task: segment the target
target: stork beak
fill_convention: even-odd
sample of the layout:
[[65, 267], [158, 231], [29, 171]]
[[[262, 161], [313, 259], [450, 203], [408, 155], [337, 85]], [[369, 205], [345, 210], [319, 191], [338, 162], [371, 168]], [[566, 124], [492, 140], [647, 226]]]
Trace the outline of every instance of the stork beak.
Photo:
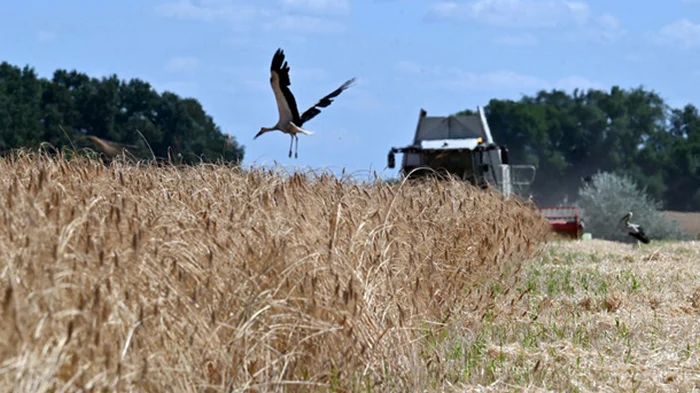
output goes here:
[[253, 139], [255, 140], [257, 138], [265, 132], [266, 131], [262, 130], [260, 131], [255, 135]]

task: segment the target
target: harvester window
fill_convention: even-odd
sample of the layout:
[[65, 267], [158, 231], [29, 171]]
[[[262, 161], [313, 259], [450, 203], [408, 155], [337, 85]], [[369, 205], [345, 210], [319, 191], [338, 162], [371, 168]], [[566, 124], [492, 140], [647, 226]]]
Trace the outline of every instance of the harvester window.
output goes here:
[[434, 169], [439, 172], [444, 172], [445, 171], [462, 179], [465, 179], [471, 175], [473, 171], [471, 156], [470, 152], [465, 150], [441, 150], [436, 151], [424, 151], [424, 165]]

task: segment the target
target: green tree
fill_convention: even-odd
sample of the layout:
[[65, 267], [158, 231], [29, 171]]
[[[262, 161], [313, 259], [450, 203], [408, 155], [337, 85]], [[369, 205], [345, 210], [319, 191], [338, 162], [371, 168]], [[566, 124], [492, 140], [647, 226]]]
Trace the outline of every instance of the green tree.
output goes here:
[[[583, 178], [600, 171], [628, 176], [634, 181], [643, 185], [650, 196], [663, 202], [665, 208], [676, 210], [700, 210], [700, 114], [691, 104], [681, 109], [670, 109], [656, 92], [639, 87], [627, 90], [614, 86], [608, 91], [593, 89], [585, 91], [575, 89], [572, 95], [560, 90], [540, 91], [533, 96], [525, 96], [518, 100], [506, 100], [492, 99], [484, 109], [494, 137], [498, 143], [507, 145], [511, 154], [511, 163], [537, 166], [537, 175], [532, 187], [536, 201], [541, 204], [553, 204], [575, 196]], [[470, 110], [459, 114], [473, 114]]]
[[27, 143], [37, 145], [42, 140], [41, 91], [41, 85], [34, 70], [28, 67], [21, 69], [2, 62], [0, 66], [0, 130], [12, 130], [12, 132], [3, 131], [0, 140], [0, 149], [6, 149], [22, 143]]
[[696, 107], [690, 104], [681, 109], [672, 109], [669, 131], [669, 135], [666, 139], [670, 158], [664, 167], [668, 180], [668, 188], [665, 195], [669, 205], [678, 210], [700, 210], [700, 115]]
[[181, 162], [190, 164], [205, 161], [241, 162], [245, 149], [232, 137], [226, 137], [195, 98], [182, 98], [171, 92], [157, 93], [148, 83], [138, 79], [123, 81], [115, 75], [99, 79], [90, 77], [74, 70], [56, 70], [51, 80], [38, 77], [32, 68], [26, 67], [22, 69], [4, 62], [0, 66], [0, 152], [22, 147], [36, 148], [43, 142], [47, 142], [60, 149], [73, 143], [79, 147], [97, 147], [90, 139], [83, 136], [92, 136], [121, 145], [145, 147], [147, 141], [157, 159], [164, 159], [177, 154]]

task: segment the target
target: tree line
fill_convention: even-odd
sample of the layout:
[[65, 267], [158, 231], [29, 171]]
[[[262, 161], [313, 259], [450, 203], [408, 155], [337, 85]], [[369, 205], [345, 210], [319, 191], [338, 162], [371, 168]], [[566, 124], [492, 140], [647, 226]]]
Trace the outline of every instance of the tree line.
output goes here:
[[[658, 94], [640, 87], [627, 90], [614, 86], [608, 91], [590, 89], [586, 91], [576, 90], [571, 94], [561, 90], [539, 91], [535, 96], [524, 96], [518, 100], [492, 99], [484, 109], [495, 140], [508, 147], [512, 164], [531, 164], [538, 169], [532, 189], [535, 200], [540, 204], [560, 203], [565, 197], [574, 197], [585, 178], [599, 172], [610, 172], [628, 176], [645, 187], [649, 195], [663, 203], [665, 209], [684, 211], [700, 210], [700, 113], [691, 103], [681, 108], [670, 108]], [[0, 154], [21, 147], [36, 148], [46, 141], [58, 149], [88, 147], [104, 151], [114, 147], [128, 147], [131, 151], [140, 150], [144, 158], [153, 155], [160, 160], [178, 157], [178, 161], [187, 164], [209, 161], [242, 162], [245, 149], [232, 137], [226, 137], [195, 98], [182, 98], [171, 92], [158, 93], [150, 84], [139, 79], [121, 80], [115, 75], [98, 79], [76, 71], [56, 70], [51, 79], [39, 78], [32, 67], [20, 68], [3, 61], [0, 65]], [[458, 114], [475, 114], [468, 109]]]
[[121, 80], [115, 75], [98, 79], [73, 70], [56, 70], [51, 79], [39, 78], [34, 69], [26, 65], [23, 69], [3, 61], [0, 65], [0, 154], [19, 148], [37, 148], [43, 143], [48, 143], [59, 149], [88, 147], [99, 151], [109, 147], [125, 147], [139, 158], [176, 159], [178, 163], [191, 164], [202, 162], [241, 162], [244, 156], [244, 148], [238, 145], [235, 138], [225, 135], [195, 98], [182, 98], [171, 92], [158, 93], [150, 84], [139, 79]]
[[[626, 90], [616, 86], [607, 91], [592, 89], [586, 91], [574, 90], [572, 94], [560, 90], [540, 91], [535, 96], [524, 96], [518, 100], [492, 99], [484, 110], [496, 143], [507, 145], [511, 164], [534, 165], [537, 169], [532, 189], [534, 199], [540, 204], [554, 204], [575, 196], [583, 180], [599, 172], [609, 172], [627, 176], [646, 188], [647, 193], [662, 204], [665, 210], [700, 211], [700, 113], [691, 103], [681, 108], [670, 108], [657, 93], [640, 87]], [[474, 111], [466, 110], [458, 114], [473, 115]]]

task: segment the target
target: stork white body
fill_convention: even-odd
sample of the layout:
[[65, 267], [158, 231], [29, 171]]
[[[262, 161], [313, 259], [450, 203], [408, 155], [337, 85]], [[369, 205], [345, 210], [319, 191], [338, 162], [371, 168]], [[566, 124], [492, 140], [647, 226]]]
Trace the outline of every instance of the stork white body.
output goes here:
[[259, 132], [255, 135], [254, 139], [267, 132], [273, 131], [277, 130], [290, 135], [291, 139], [289, 153], [289, 157], [291, 157], [292, 151], [292, 145], [296, 139], [295, 159], [298, 157], [298, 134], [312, 135], [313, 133], [302, 128], [303, 124], [313, 118], [320, 113], [320, 109], [328, 106], [332, 103], [332, 99], [339, 95], [343, 91], [354, 84], [355, 78], [350, 79], [335, 90], [322, 98], [300, 115], [297, 108], [296, 100], [290, 89], [289, 66], [285, 60], [285, 56], [282, 49], [278, 49], [275, 53], [272, 60], [270, 70], [271, 74], [270, 79], [270, 83], [274, 94], [278, 109], [279, 116], [277, 124], [272, 127], [262, 127]]
[[635, 243], [637, 246], [641, 242], [646, 244], [650, 243], [650, 240], [645, 233], [643, 228], [638, 224], [631, 223], [630, 220], [634, 213], [630, 212], [621, 218], [620, 222], [624, 223], [624, 229], [629, 235], [635, 239]]

